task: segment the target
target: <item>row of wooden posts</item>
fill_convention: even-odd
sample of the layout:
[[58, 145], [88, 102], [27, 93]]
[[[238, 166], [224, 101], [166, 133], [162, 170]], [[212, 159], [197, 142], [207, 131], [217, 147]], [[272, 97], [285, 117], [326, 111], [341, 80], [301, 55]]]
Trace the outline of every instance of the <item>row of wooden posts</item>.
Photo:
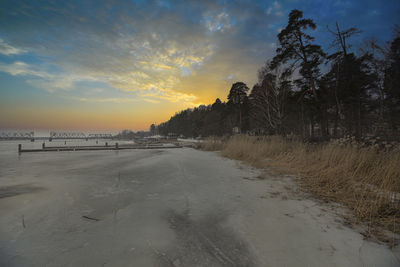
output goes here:
[[[22, 144], [18, 144], [18, 152], [20, 153], [22, 150]], [[119, 145], [117, 141], [115, 144], [115, 149], [119, 149]], [[45, 143], [42, 143], [42, 150], [45, 150], [46, 148]], [[105, 147], [109, 147], [108, 142], [105, 142]], [[96, 144], [98, 144], [98, 141], [96, 141]], [[63, 144], [66, 144], [66, 140], [65, 143]], [[50, 148], [52, 148], [51, 146]]]

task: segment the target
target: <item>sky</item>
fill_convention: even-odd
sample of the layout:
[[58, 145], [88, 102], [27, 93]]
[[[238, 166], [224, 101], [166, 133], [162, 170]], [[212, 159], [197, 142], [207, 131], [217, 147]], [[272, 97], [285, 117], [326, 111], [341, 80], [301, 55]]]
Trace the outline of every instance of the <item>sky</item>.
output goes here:
[[277, 46], [277, 34], [287, 23], [287, 17], [292, 8], [304, 11], [304, 17], [313, 19], [318, 27], [312, 34], [327, 52], [333, 37], [327, 30], [327, 26], [333, 28], [336, 20], [342, 28], [356, 27], [364, 31], [352, 40], [354, 50], [367, 40], [373, 37], [383, 44], [392, 38], [394, 25], [400, 23], [400, 0], [360, 0], [348, 1], [344, 0], [224, 1], [213, 0], [179, 1], [156, 0], [116, 1], [38, 1], [0, 0], [0, 129], [16, 129], [39, 130], [44, 129], [116, 131], [124, 129], [147, 130], [152, 123], [157, 124], [167, 120], [178, 111], [203, 104], [211, 104], [218, 98], [225, 101], [232, 83], [243, 80], [250, 88], [257, 82], [257, 70], [269, 59], [273, 57]]

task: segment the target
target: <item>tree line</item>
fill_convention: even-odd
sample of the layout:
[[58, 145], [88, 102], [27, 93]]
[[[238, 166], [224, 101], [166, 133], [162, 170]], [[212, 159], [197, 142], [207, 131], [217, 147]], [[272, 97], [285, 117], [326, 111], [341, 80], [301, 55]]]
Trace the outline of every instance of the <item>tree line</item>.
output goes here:
[[310, 33], [317, 27], [312, 19], [303, 18], [303, 12], [295, 9], [290, 12], [287, 25], [278, 35], [279, 44], [274, 57], [268, 60], [258, 71], [258, 81], [251, 90], [244, 82], [237, 82], [232, 85], [225, 103], [218, 99], [213, 104], [184, 110], [177, 113], [168, 121], [152, 127], [152, 131], [163, 135], [174, 134], [188, 137], [205, 136], [220, 136], [237, 132], [259, 134], [297, 135], [306, 138], [326, 138], [350, 135], [359, 138], [369, 134], [398, 139], [400, 127], [400, 28], [395, 25], [394, 38], [385, 46], [380, 46], [374, 38], [364, 43], [357, 53], [352, 50], [351, 38], [362, 31], [355, 28], [341, 29], [337, 22], [334, 29], [327, 28], [332, 37], [331, 47], [335, 52], [326, 53]]

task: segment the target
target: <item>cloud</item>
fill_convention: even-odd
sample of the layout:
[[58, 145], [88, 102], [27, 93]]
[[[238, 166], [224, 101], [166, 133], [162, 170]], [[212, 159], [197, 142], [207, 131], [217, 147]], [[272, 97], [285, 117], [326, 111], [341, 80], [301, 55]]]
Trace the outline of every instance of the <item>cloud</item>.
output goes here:
[[8, 44], [2, 39], [0, 37], [0, 54], [7, 55], [16, 55], [26, 53], [26, 51], [25, 50], [14, 47]]
[[274, 1], [270, 7], [268, 7], [268, 9], [264, 12], [268, 15], [275, 14], [273, 15], [279, 16], [283, 16], [283, 12], [279, 9], [281, 9], [281, 5], [278, 1]]
[[158, 104], [161, 102], [157, 100], [144, 98], [143, 101], [154, 104]]
[[380, 11], [373, 9], [375, 10], [371, 10], [370, 12], [367, 13], [371, 16], [380, 15]]
[[[244, 81], [250, 88], [257, 80], [257, 69], [275, 54], [278, 33], [287, 23], [286, 13], [295, 8], [304, 11], [305, 18], [312, 18], [321, 30], [311, 33], [324, 48], [332, 40], [324, 28], [337, 20], [344, 25], [364, 28], [363, 38], [374, 35], [380, 40], [389, 40], [391, 33], [387, 29], [397, 22], [399, 7], [398, 1], [351, 1], [347, 0], [317, 1], [276, 0], [268, 1], [217, 1], [213, 0], [167, 1], [150, 0], [124, 1], [103, 0], [93, 1], [53, 1], [41, 0], [40, 4], [30, 1], [3, 0], [1, 5], [0, 28], [0, 70], [29, 84], [17, 92], [5, 89], [5, 93], [19, 97], [34, 86], [50, 92], [47, 97], [65, 105], [62, 115], [72, 110], [78, 114], [88, 114], [89, 107], [94, 107], [93, 113], [121, 112], [120, 116], [127, 116], [126, 128], [135, 124], [132, 113], [139, 112], [142, 121], [148, 120], [151, 113], [151, 121], [162, 121], [178, 110], [202, 103], [212, 103], [217, 97], [224, 101], [233, 82]], [[98, 124], [108, 123], [114, 126], [116, 115], [106, 122], [102, 114]], [[0, 81], [5, 88], [12, 78]], [[35, 108], [44, 108], [47, 103], [40, 103]], [[377, 13], [372, 21], [371, 16], [374, 9]], [[354, 14], [354, 16], [344, 16], [339, 14]], [[356, 46], [355, 37], [351, 42]]]
[[348, 1], [338, 0], [334, 2], [333, 5], [341, 8], [344, 7], [348, 8], [352, 6], [352, 5], [351, 1]]
[[274, 9], [280, 9], [281, 7], [280, 3], [276, 1], [274, 1], [273, 5]]
[[81, 97], [77, 97], [79, 98], [71, 98], [73, 99], [82, 102], [102, 103], [126, 103], [137, 102], [140, 101], [136, 98], [96, 98], [90, 97], [92, 98]]
[[223, 32], [224, 30], [228, 29], [232, 26], [231, 24], [229, 15], [225, 12], [221, 12], [217, 14], [214, 13], [216, 12], [209, 12], [204, 15], [204, 16], [203, 20], [206, 28], [211, 32], [219, 31]]
[[[12, 6], [0, 21], [0, 27], [4, 27], [7, 37], [20, 47], [26, 47], [29, 51], [54, 65], [58, 71], [51, 71], [32, 65], [26, 66], [17, 73], [25, 78], [30, 84], [51, 92], [81, 90], [78, 85], [80, 81], [96, 81], [104, 83], [123, 92], [133, 92], [143, 100], [177, 102], [189, 104], [207, 101], [207, 92], [214, 97], [215, 91], [220, 90], [223, 95], [228, 88], [223, 88], [225, 78], [231, 74], [238, 78], [246, 78], [250, 84], [256, 79], [256, 72], [252, 73], [272, 51], [264, 40], [273, 35], [265, 28], [269, 19], [265, 17], [264, 10], [255, 4], [251, 5], [244, 3], [219, 3], [210, 0], [173, 3], [173, 8], [153, 6], [146, 3], [138, 4], [126, 2], [119, 2], [111, 7], [107, 4], [82, 7], [78, 4], [62, 5], [51, 2], [44, 2], [41, 8], [28, 3], [22, 7]], [[277, 2], [272, 5], [276, 8], [281, 5]], [[18, 21], [11, 13], [17, 14]], [[195, 77], [205, 77], [199, 80]], [[214, 84], [208, 83], [212, 80]]]
[[[35, 87], [43, 89], [49, 92], [56, 92], [60, 90], [66, 91], [79, 90], [83, 88], [76, 85], [81, 82], [102, 82], [110, 84], [127, 92], [136, 92], [136, 98], [72, 98], [82, 102], [113, 103], [117, 103], [136, 102], [142, 100], [149, 103], [160, 103], [155, 99], [165, 100], [173, 103], [181, 101], [191, 103], [198, 98], [192, 94], [177, 92], [172, 89], [180, 80], [174, 76], [167, 77], [163, 79], [155, 80], [144, 73], [140, 72], [133, 72], [131, 78], [127, 75], [103, 77], [94, 75], [60, 74], [54, 74], [38, 69], [38, 67], [32, 66], [20, 61], [9, 64], [0, 63], [0, 71], [8, 73], [14, 76], [28, 76], [27, 82]], [[90, 92], [94, 91], [98, 93], [103, 91], [104, 89], [89, 88]], [[148, 83], [143, 82], [138, 82], [137, 78], [147, 79]], [[138, 87], [129, 88], [134, 84]]]
[[45, 90], [49, 92], [53, 92], [59, 90], [69, 90], [76, 89], [74, 85], [78, 82], [87, 81], [99, 81], [96, 78], [86, 75], [67, 74], [63, 73], [56, 74], [48, 72], [44, 70], [39, 66], [30, 65], [21, 61], [17, 61], [10, 64], [0, 63], [0, 71], [10, 74], [14, 76], [18, 76], [27, 77], [26, 81], [34, 86]]
[[1, 63], [0, 64], [0, 71], [3, 72], [8, 73], [14, 76], [33, 76], [47, 79], [48, 78], [52, 77], [53, 76], [43, 71], [37, 70], [36, 70], [31, 66], [25, 63], [20, 61], [17, 61], [11, 64]]
[[77, 83], [87, 81], [99, 81], [98, 79], [88, 76], [84, 76], [72, 74], [48, 74], [48, 76], [42, 79], [28, 79], [27, 82], [35, 87], [40, 88], [53, 93], [61, 90], [66, 91], [78, 90], [79, 89], [76, 85]]
[[[159, 99], [166, 100], [173, 103], [180, 102], [193, 103], [197, 98], [195, 95], [178, 92], [171, 92], [167, 90], [149, 90], [149, 92], [140, 92], [139, 95], [143, 97], [150, 97]], [[148, 101], [150, 99], [146, 98], [144, 98]]]

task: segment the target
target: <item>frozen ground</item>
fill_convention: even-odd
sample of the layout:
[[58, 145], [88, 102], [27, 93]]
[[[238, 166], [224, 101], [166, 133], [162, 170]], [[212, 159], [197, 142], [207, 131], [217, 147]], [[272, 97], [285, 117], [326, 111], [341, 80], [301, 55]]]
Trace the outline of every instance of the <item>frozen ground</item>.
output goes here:
[[362, 235], [344, 225], [334, 213], [321, 204], [292, 192], [294, 186], [289, 177], [266, 175], [266, 180], [258, 180], [259, 171], [219, 156], [215, 153], [198, 151], [191, 149], [102, 151], [27, 153], [17, 156], [15, 143], [2, 143], [0, 148], [0, 266], [227, 266], [399, 266], [399, 249], [391, 251], [386, 246], [363, 240]]

